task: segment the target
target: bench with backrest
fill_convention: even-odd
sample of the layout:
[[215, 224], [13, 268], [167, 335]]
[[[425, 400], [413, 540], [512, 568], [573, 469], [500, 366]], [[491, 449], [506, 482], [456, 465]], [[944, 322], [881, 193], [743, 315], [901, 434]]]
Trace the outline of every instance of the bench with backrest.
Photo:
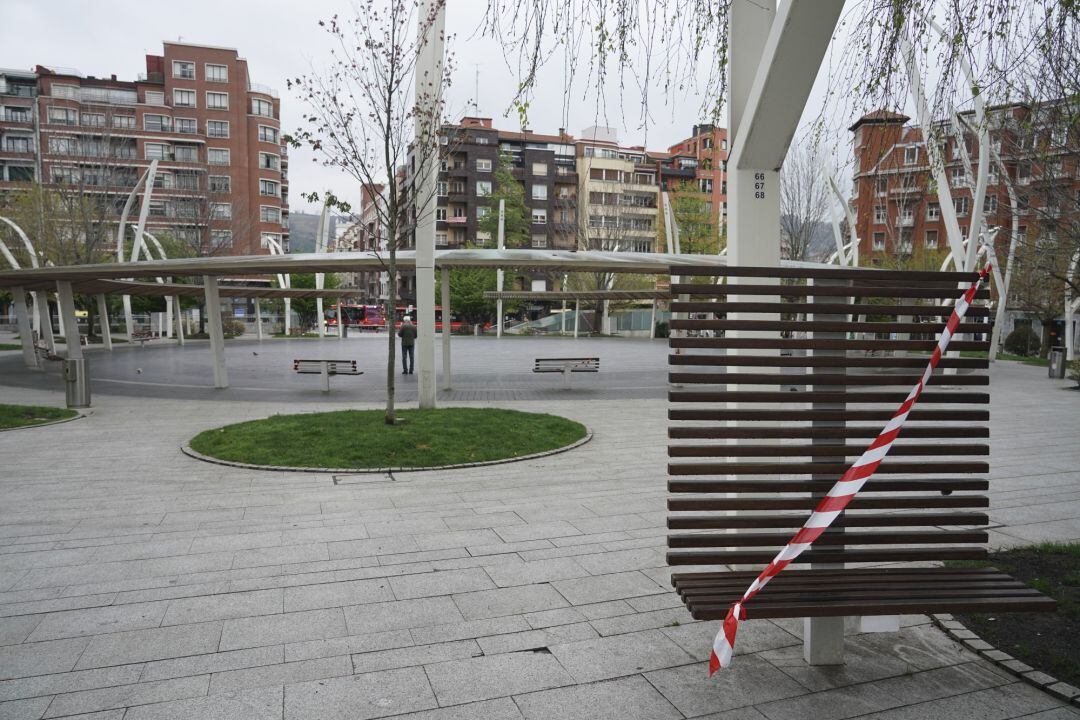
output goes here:
[[[695, 567], [693, 572], [673, 573], [672, 583], [696, 619], [720, 619], [804, 522], [818, 501], [878, 434], [926, 367], [931, 351], [952, 310], [952, 304], [977, 274], [833, 269], [679, 267], [677, 275], [726, 275], [726, 284], [675, 284], [672, 293], [690, 299], [672, 303], [669, 411], [669, 565]], [[1055, 602], [995, 569], [941, 567], [941, 561], [983, 560], [988, 539], [988, 360], [954, 355], [942, 359], [887, 458], [829, 530], [745, 606], [749, 618], [897, 615], [908, 613], [1053, 610]], [[949, 351], [988, 350], [987, 334], [989, 309], [976, 301], [957, 331]], [[723, 331], [724, 338], [680, 337], [687, 330]], [[710, 313], [705, 319], [680, 319], [680, 313]], [[779, 390], [794, 383], [798, 394]], [[784, 331], [806, 336], [782, 339]]]
[[357, 368], [357, 361], [353, 360], [293, 359], [293, 371], [299, 374], [320, 374], [323, 379], [323, 392], [330, 392], [329, 378], [333, 375], [360, 375], [364, 373]]
[[151, 340], [153, 337], [151, 330], [147, 328], [141, 329], [134, 329], [131, 334], [131, 342], [139, 342], [141, 347], [145, 347], [145, 343]]
[[600, 359], [596, 357], [581, 357], [579, 358], [535, 358], [534, 363], [533, 373], [562, 373], [565, 387], [570, 388], [570, 374], [579, 372], [592, 373], [600, 372]]

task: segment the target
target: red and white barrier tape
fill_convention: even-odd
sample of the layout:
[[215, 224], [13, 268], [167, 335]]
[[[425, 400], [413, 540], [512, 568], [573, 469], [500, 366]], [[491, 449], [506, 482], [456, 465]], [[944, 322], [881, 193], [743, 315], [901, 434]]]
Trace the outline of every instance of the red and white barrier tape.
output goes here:
[[709, 663], [709, 675], [730, 665], [739, 623], [747, 617], [744, 605], [765, 587], [767, 583], [810, 546], [835, 520], [878, 468], [898, 436], [909, 413], [925, 387], [982, 282], [986, 279], [991, 267], [987, 263], [977, 279], [955, 303], [953, 311], [921, 377], [889, 421], [871, 444], [840, 478], [820, 502], [803, 526], [750, 585], [739, 601], [732, 605], [714, 641]]

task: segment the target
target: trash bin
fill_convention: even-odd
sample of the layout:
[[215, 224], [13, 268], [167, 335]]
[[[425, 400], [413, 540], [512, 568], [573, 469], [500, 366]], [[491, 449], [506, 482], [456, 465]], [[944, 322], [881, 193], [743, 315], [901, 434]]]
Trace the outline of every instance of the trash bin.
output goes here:
[[90, 385], [87, 367], [87, 362], [85, 358], [65, 359], [63, 363], [63, 374], [65, 382], [66, 396], [66, 403], [68, 408], [84, 408], [90, 406]]
[[1065, 348], [1061, 346], [1055, 346], [1050, 349], [1049, 356], [1049, 365], [1048, 376], [1052, 379], [1064, 379], [1066, 371], [1066, 359]]

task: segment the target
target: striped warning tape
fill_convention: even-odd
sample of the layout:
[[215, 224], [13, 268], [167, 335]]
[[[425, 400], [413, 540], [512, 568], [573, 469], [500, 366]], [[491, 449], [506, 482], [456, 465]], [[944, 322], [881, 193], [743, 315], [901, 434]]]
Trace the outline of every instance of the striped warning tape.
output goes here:
[[835, 520], [878, 468], [898, 436], [909, 413], [924, 389], [981, 284], [992, 268], [987, 263], [977, 279], [956, 302], [952, 313], [920, 379], [876, 438], [857, 460], [852, 464], [820, 502], [803, 526], [750, 585], [739, 600], [730, 608], [714, 641], [709, 663], [709, 675], [730, 665], [739, 623], [747, 617], [744, 605], [765, 587], [767, 583], [810, 546]]

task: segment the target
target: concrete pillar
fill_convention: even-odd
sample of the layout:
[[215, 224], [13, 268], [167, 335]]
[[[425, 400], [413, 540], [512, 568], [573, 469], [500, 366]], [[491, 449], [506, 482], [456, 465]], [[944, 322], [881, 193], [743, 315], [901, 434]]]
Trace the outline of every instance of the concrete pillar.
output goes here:
[[657, 308], [658, 300], [654, 299], [651, 304], [650, 327], [650, 333], [649, 335], [650, 339], [655, 339], [656, 335], [657, 313]]
[[101, 329], [103, 346], [107, 351], [112, 351], [113, 349], [106, 297], [103, 293], [96, 296], [99, 320], [99, 324]]
[[560, 315], [560, 335], [565, 335], [566, 329], [566, 323], [567, 303], [564, 298], [561, 305], [562, 311]]
[[451, 390], [451, 337], [452, 331], [450, 305], [451, 300], [450, 287], [450, 269], [446, 267], [441, 267], [441, 295], [442, 317], [442, 390]]
[[57, 326], [58, 336], [66, 338], [64, 317], [60, 305], [59, 295], [57, 295]]
[[55, 342], [49, 302], [49, 294], [43, 291], [39, 293], [38, 311], [40, 326], [40, 332], [39, 336], [44, 342], [47, 349], [50, 353], [55, 353]]
[[575, 300], [575, 316], [573, 332], [573, 336], [575, 339], [578, 338], [579, 333], [580, 319], [580, 300]]
[[214, 386], [218, 388], [228, 388], [228, 381], [225, 360], [223, 331], [217, 278], [213, 276], [203, 276], [207, 318], [206, 323], [211, 345], [213, 364]]
[[174, 302], [172, 296], [166, 296], [166, 310], [164, 322], [164, 337], [171, 339], [173, 334], [173, 324]]
[[24, 363], [28, 368], [39, 369], [40, 367], [34, 346], [33, 333], [26, 301], [26, 294], [22, 287], [12, 287], [11, 292], [17, 320], [17, 324]]
[[[497, 247], [500, 251], [505, 249], [505, 200], [500, 200], [499, 206], [497, 240]], [[497, 338], [501, 338], [503, 334], [504, 324], [504, 302], [502, 298], [497, 298]], [[501, 267], [497, 268], [496, 287], [496, 291], [501, 292], [504, 290], [504, 271]]]
[[173, 304], [176, 309], [174, 316], [175, 324], [175, 333], [178, 345], [182, 347], [185, 343], [185, 338], [182, 314], [180, 300], [179, 296], [173, 296]]
[[262, 341], [263, 337], [262, 317], [261, 310], [261, 301], [258, 297], [254, 299], [255, 313], [255, 319], [257, 340]]
[[37, 332], [40, 337], [41, 331], [41, 315], [39, 309], [39, 304], [38, 293], [34, 291], [29, 292], [31, 304], [29, 308], [31, 318], [32, 330]]
[[70, 281], [57, 281], [59, 314], [68, 333], [65, 337], [67, 359], [83, 359], [83, 354], [75, 312], [74, 297]]
[[319, 297], [316, 301], [317, 309], [317, 326], [318, 336], [321, 338], [325, 337], [325, 322], [323, 298]]
[[283, 327], [285, 336], [288, 337], [291, 331], [291, 298], [287, 297], [284, 300], [284, 322]]
[[134, 332], [134, 323], [131, 302], [131, 297], [128, 295], [124, 295], [122, 299], [125, 324], [125, 332], [129, 345], [132, 341], [132, 337]]
[[338, 340], [343, 340], [346, 332], [346, 326], [344, 309], [342, 298], [338, 297], [337, 300]]

